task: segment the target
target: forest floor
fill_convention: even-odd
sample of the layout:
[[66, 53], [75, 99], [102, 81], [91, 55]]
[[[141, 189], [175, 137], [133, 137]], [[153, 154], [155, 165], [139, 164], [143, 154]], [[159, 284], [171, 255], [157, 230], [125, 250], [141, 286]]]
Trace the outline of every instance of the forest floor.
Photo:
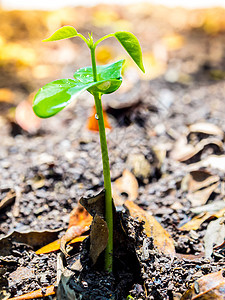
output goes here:
[[[122, 9], [118, 6], [100, 6], [93, 8], [78, 8], [53, 12], [0, 12], [2, 21], [0, 27], [5, 36], [0, 37], [1, 48], [0, 53], [0, 134], [1, 138], [0, 153], [0, 284], [1, 288], [0, 299], [7, 299], [40, 289], [45, 293], [47, 287], [56, 284], [58, 251], [39, 255], [35, 251], [62, 236], [68, 227], [71, 211], [76, 207], [80, 198], [96, 195], [103, 189], [103, 179], [100, 146], [98, 133], [88, 129], [88, 121], [93, 111], [93, 100], [88, 93], [81, 95], [77, 101], [53, 118], [40, 121], [30, 116], [29, 104], [37, 90], [43, 85], [55, 79], [70, 77], [76, 69], [90, 64], [87, 48], [77, 39], [42, 45], [41, 40], [62, 25], [72, 25], [82, 33], [93, 32], [95, 38], [120, 30], [132, 31], [139, 39], [142, 46], [146, 73], [142, 76], [128, 58], [124, 72], [124, 81], [121, 89], [112, 95], [103, 96], [103, 104], [111, 127], [107, 134], [114, 199], [119, 210], [126, 200], [132, 201], [159, 222], [166, 231], [161, 230], [159, 234], [173, 240], [174, 250], [164, 245], [163, 252], [150, 232], [155, 225], [150, 223], [148, 233], [142, 230], [145, 225], [132, 218], [132, 206], [122, 221], [133, 248], [131, 257], [120, 264], [125, 265], [135, 263], [131, 268], [123, 266], [124, 273], [119, 273], [113, 278], [93, 273], [84, 275], [85, 284], [80, 292], [84, 293], [83, 299], [109, 299], [110, 292], [117, 299], [126, 299], [124, 293], [134, 299], [179, 299], [196, 282], [191, 292], [198, 299], [198, 294], [210, 292], [209, 282], [214, 282], [213, 291], [224, 299], [224, 290], [219, 288], [225, 285], [225, 280], [219, 271], [225, 268], [224, 249], [225, 227], [224, 223], [225, 203], [225, 101], [225, 31], [224, 19], [225, 11], [221, 9], [188, 11], [181, 9], [136, 5]], [[109, 40], [97, 52], [98, 63], [107, 63], [123, 57], [123, 48]], [[84, 243], [73, 249], [74, 258], [88, 246]], [[106, 281], [102, 290], [99, 278]], [[90, 288], [97, 289], [96, 295]], [[75, 284], [70, 289], [77, 290]]]

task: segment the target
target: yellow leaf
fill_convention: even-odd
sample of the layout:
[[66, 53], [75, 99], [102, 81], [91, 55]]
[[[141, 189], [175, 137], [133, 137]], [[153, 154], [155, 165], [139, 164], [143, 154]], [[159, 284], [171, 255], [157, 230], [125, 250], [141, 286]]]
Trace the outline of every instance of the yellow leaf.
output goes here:
[[154, 217], [134, 203], [134, 202], [127, 200], [125, 203], [125, 205], [128, 209], [132, 217], [136, 218], [140, 221], [145, 221], [144, 228], [147, 236], [149, 237], [153, 237], [155, 247], [156, 245], [158, 249], [161, 252], [171, 256], [172, 259], [175, 255], [175, 251], [174, 242], [171, 236], [170, 235], [161, 225]]
[[35, 291], [19, 296], [8, 299], [9, 300], [23, 300], [34, 299], [41, 298], [53, 295], [55, 295], [56, 291], [56, 289], [54, 285], [50, 285], [52, 286], [49, 286], [44, 289], [39, 289]]
[[181, 298], [181, 300], [190, 300], [194, 299], [205, 300], [221, 300], [225, 299], [225, 279], [223, 275], [223, 274], [225, 270], [223, 269], [218, 272], [209, 274], [201, 277], [201, 278], [194, 282], [194, 283], [188, 291], [184, 293], [184, 294]]

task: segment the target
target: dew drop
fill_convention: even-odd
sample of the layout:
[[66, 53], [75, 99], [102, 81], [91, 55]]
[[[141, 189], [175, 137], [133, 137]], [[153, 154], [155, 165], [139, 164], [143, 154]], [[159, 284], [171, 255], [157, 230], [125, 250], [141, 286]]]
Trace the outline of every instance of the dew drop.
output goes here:
[[97, 113], [95, 115], [95, 119], [98, 120], [99, 120], [99, 117]]

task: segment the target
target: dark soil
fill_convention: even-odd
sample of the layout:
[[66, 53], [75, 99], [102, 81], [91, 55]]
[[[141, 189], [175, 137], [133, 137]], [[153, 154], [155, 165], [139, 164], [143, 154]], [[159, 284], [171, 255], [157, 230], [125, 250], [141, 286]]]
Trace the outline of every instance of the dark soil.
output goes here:
[[[175, 25], [171, 20], [175, 10], [161, 8], [144, 8], [139, 6], [129, 8], [126, 13], [116, 6], [112, 8], [121, 18], [133, 24], [135, 34], [139, 37], [144, 52], [153, 51], [163, 36], [172, 32], [178, 33], [184, 37], [185, 44], [176, 50], [168, 50], [166, 68], [162, 74], [151, 80], [138, 80], [135, 71], [131, 70], [125, 77], [130, 88], [102, 98], [113, 129], [107, 133], [112, 182], [122, 175], [124, 168], [133, 171], [130, 157], [141, 153], [151, 167], [150, 172], [146, 177], [143, 173], [135, 174], [139, 184], [138, 196], [135, 203], [152, 213], [174, 239], [177, 256], [173, 259], [158, 252], [153, 240], [141, 232], [142, 225], [130, 217], [126, 221], [126, 227], [130, 241], [123, 257], [115, 261], [119, 266], [114, 278], [95, 270], [84, 269], [82, 276], [85, 286], [86, 299], [109, 299], [110, 292], [118, 299], [122, 299], [129, 294], [135, 299], [179, 299], [193, 281], [204, 275], [220, 270], [225, 267], [224, 254], [205, 259], [203, 240], [209, 220], [202, 224], [199, 229], [187, 232], [179, 231], [178, 227], [191, 219], [194, 215], [190, 210], [192, 206], [180, 184], [189, 171], [190, 163], [199, 161], [211, 154], [224, 154], [225, 146], [223, 139], [221, 149], [209, 147], [190, 160], [182, 163], [171, 157], [170, 153], [179, 137], [186, 133], [187, 126], [199, 121], [205, 121], [216, 125], [225, 132], [225, 107], [224, 103], [225, 89], [224, 79], [225, 69], [225, 37], [222, 31], [208, 33], [201, 24], [196, 29], [188, 25]], [[32, 78], [32, 66], [16, 72], [18, 65], [8, 64], [1, 67], [1, 87], [11, 89], [17, 97], [12, 104], [1, 101], [0, 122], [1, 145], [0, 150], [0, 200], [4, 199], [10, 191], [14, 196], [0, 212], [0, 236], [3, 237], [14, 231], [41, 230], [63, 228], [60, 237], [68, 226], [69, 215], [81, 197], [96, 194], [103, 189], [103, 179], [99, 138], [98, 133], [87, 131], [86, 124], [94, 102], [89, 94], [81, 95], [77, 103], [71, 105], [57, 116], [42, 122], [41, 128], [32, 134], [25, 131], [9, 118], [9, 109], [28, 97], [32, 92], [51, 80], [63, 77], [73, 77], [74, 61], [69, 63], [60, 71], [64, 62], [55, 64], [55, 73], [43, 79]], [[13, 246], [8, 254], [0, 257], [0, 284], [2, 291], [12, 297], [36, 290], [56, 283], [56, 253], [37, 255], [33, 252], [39, 248], [11, 241]], [[47, 35], [46, 13], [33, 14], [35, 21], [41, 19], [43, 37], [30, 37], [38, 54], [38, 63], [50, 62], [51, 53], [60, 52], [64, 46], [78, 53], [87, 53], [79, 42], [74, 41], [50, 48], [39, 48], [39, 40]], [[99, 37], [114, 30], [112, 24], [107, 27], [96, 27], [84, 20], [79, 29], [81, 33], [92, 31]], [[7, 12], [0, 12], [8, 18], [18, 18], [22, 24], [27, 24], [27, 13]], [[90, 18], [99, 9], [95, 8], [77, 8], [80, 15], [85, 14]], [[218, 200], [225, 200], [222, 191], [211, 196], [207, 203]], [[7, 39], [23, 44], [25, 37], [11, 34]], [[161, 163], [157, 155], [156, 147], [165, 149], [165, 155]], [[225, 172], [215, 169], [211, 171], [220, 176], [220, 182], [224, 184]], [[85, 55], [81, 65], [75, 60], [75, 68], [90, 64], [88, 59]], [[143, 243], [148, 249], [148, 256], [143, 255]], [[192, 13], [182, 10], [177, 12], [187, 16]], [[76, 255], [85, 251], [85, 242], [82, 250], [76, 249]], [[114, 50], [120, 53], [121, 49], [113, 44]], [[71, 289], [76, 289], [75, 279], [71, 285]], [[71, 24], [71, 18], [67, 17], [69, 23], [77, 28], [77, 24]], [[95, 288], [95, 293], [90, 294], [91, 287]], [[202, 136], [197, 136], [197, 141], [201, 140]]]

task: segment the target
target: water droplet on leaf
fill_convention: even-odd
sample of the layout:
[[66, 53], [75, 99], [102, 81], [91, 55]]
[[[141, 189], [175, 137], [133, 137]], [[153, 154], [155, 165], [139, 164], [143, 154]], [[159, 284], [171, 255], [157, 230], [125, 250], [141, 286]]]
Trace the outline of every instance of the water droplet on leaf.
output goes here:
[[99, 120], [99, 117], [97, 113], [95, 115], [95, 119], [98, 120]]

